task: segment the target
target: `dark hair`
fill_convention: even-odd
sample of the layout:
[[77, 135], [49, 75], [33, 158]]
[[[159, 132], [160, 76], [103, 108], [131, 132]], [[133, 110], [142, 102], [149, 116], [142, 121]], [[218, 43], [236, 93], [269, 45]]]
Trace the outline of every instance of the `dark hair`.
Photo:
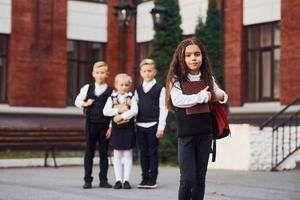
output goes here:
[[171, 100], [170, 91], [176, 81], [182, 82], [187, 81], [188, 81], [188, 68], [185, 62], [185, 50], [187, 46], [192, 45], [197, 45], [200, 49], [202, 56], [202, 63], [200, 67], [201, 77], [201, 78], [209, 88], [208, 90], [210, 91], [212, 95], [212, 100], [215, 96], [215, 95], [213, 91], [213, 73], [210, 61], [208, 56], [202, 43], [197, 38], [193, 37], [192, 38], [188, 38], [180, 42], [175, 51], [170, 65], [166, 81], [166, 102], [168, 110], [174, 111], [174, 106]]

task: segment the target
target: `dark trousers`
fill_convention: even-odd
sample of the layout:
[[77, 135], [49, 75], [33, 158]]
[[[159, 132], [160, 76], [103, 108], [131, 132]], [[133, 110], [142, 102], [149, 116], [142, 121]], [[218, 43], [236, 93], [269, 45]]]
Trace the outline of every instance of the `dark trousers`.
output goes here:
[[96, 145], [97, 141], [99, 145], [99, 150], [100, 160], [99, 164], [100, 168], [99, 177], [100, 181], [105, 180], [107, 180], [108, 164], [108, 148], [109, 140], [107, 140], [105, 135], [108, 127], [106, 124], [88, 123], [86, 126], [86, 145], [84, 161], [84, 168], [85, 172], [84, 179], [87, 182], [91, 182], [93, 181], [92, 172], [93, 164], [93, 160], [95, 152]]
[[212, 136], [208, 134], [206, 135], [202, 135], [196, 136], [178, 137], [178, 156], [180, 171], [180, 183], [178, 195], [178, 200], [203, 200], [205, 191], [205, 179], [206, 175], [209, 156], [211, 149]]
[[159, 142], [159, 138], [158, 140], [156, 136], [157, 128], [157, 124], [153, 126], [148, 128], [145, 128], [137, 126], [137, 134], [138, 142], [140, 153], [140, 159], [142, 171], [142, 176], [145, 178], [150, 178], [148, 177], [154, 178], [156, 179], [158, 174], [159, 154], [158, 155]]

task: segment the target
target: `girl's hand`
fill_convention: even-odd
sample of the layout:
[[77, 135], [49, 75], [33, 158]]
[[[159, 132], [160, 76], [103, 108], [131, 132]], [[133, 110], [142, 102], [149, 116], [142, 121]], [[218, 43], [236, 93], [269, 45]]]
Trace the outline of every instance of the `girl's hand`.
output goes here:
[[211, 99], [211, 92], [207, 91], [208, 97], [208, 101], [212, 100]]
[[115, 117], [114, 115], [113, 121], [116, 123], [121, 122], [119, 121], [123, 120], [122, 116], [120, 115], [116, 115]]
[[208, 91], [209, 86], [207, 86], [198, 93], [199, 97], [199, 103], [207, 103], [211, 98], [211, 92]]
[[156, 134], [156, 137], [159, 139], [163, 137], [164, 133], [164, 131], [160, 130], [158, 130]]
[[87, 107], [92, 105], [94, 101], [94, 99], [88, 99], [83, 105], [83, 107]]
[[109, 128], [106, 133], [106, 139], [109, 139], [111, 136], [111, 128]]

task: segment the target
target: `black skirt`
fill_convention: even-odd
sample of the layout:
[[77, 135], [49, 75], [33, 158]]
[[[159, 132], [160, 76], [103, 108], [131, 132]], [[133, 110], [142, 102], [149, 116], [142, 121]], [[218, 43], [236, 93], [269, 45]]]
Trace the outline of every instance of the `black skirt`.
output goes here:
[[128, 123], [120, 125], [118, 125], [114, 123], [112, 125], [112, 133], [111, 140], [112, 148], [116, 150], [127, 150], [131, 149], [135, 147], [135, 143], [136, 139], [135, 140], [134, 122], [132, 118]]

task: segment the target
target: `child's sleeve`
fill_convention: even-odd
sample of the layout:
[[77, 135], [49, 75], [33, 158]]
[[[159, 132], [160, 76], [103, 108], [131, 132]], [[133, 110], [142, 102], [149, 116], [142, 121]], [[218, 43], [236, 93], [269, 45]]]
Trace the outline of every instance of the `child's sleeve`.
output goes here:
[[216, 82], [215, 81], [214, 77], [213, 80], [214, 87], [213, 89], [216, 94], [221, 93], [223, 94], [223, 100], [219, 100], [219, 103], [223, 104], [227, 103], [228, 99], [228, 95], [226, 94], [224, 90], [220, 89]]
[[135, 90], [134, 97], [137, 103], [138, 103], [139, 99], [138, 95], [137, 90]]
[[116, 108], [113, 108], [112, 98], [110, 96], [107, 100], [103, 109], [103, 114], [104, 116], [108, 116], [110, 117], [114, 116], [118, 114], [118, 112]]
[[186, 108], [191, 107], [199, 103], [207, 103], [208, 101], [208, 95], [207, 91], [201, 90], [199, 93], [190, 95], [184, 95], [182, 91], [179, 83], [178, 81], [173, 84], [175, 85], [170, 87], [172, 87], [170, 93], [172, 102], [175, 107]]
[[159, 115], [158, 130], [159, 130], [163, 131], [165, 128], [166, 124], [166, 120], [168, 113], [168, 111], [166, 107], [165, 99], [166, 95], [166, 91], [164, 87], [163, 87], [160, 94], [159, 101]]
[[128, 120], [132, 118], [138, 114], [138, 106], [135, 98], [133, 96], [131, 99], [131, 105], [129, 110], [121, 114], [121, 115], [124, 120]]
[[75, 100], [75, 106], [79, 108], [82, 108], [82, 106], [84, 103], [85, 98], [86, 98], [89, 86], [89, 84], [87, 84], [81, 88], [80, 91]]

